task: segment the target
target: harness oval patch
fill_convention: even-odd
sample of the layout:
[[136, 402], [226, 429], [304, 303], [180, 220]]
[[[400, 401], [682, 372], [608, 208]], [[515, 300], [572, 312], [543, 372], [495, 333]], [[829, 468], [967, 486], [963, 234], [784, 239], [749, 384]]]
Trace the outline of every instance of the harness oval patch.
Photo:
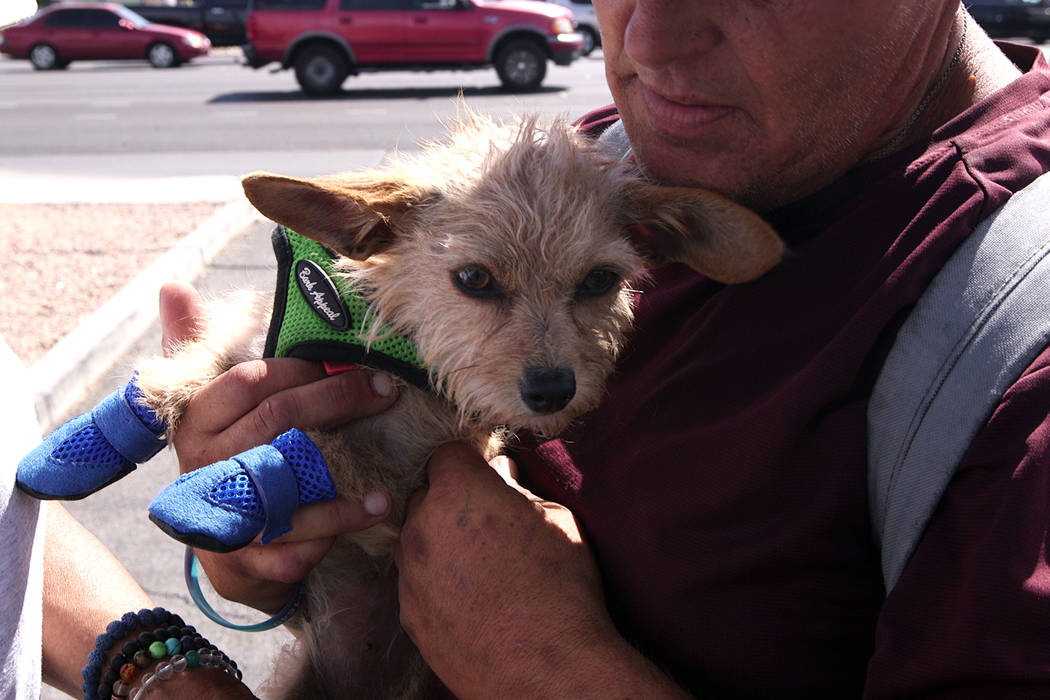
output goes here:
[[318, 264], [311, 260], [303, 259], [296, 262], [295, 278], [302, 295], [316, 315], [323, 321], [336, 330], [345, 331], [350, 329], [350, 316], [344, 302], [333, 281]]

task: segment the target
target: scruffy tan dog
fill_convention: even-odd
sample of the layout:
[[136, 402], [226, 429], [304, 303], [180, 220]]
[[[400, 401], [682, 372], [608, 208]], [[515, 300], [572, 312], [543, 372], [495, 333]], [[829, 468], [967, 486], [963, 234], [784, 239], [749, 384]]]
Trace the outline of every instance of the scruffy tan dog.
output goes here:
[[[412, 339], [429, 371], [433, 392], [402, 382], [398, 402], [385, 413], [326, 432], [307, 432], [325, 456], [339, 494], [354, 497], [379, 489], [393, 494], [394, 513], [385, 525], [341, 539], [308, 580], [307, 615], [296, 618], [301, 673], [280, 661], [281, 697], [322, 698], [404, 698], [425, 693], [428, 669], [398, 624], [396, 574], [390, 553], [410, 494], [424, 483], [427, 456], [442, 442], [465, 439], [492, 456], [508, 431], [523, 430], [553, 436], [598, 403], [632, 321], [632, 282], [641, 279], [647, 266], [678, 260], [721, 282], [745, 282], [762, 274], [780, 260], [783, 244], [757, 216], [711, 193], [691, 189], [658, 187], [561, 120], [543, 127], [531, 118], [500, 124], [468, 114], [446, 142], [428, 145], [422, 153], [381, 170], [308, 179], [254, 173], [243, 181], [248, 199], [267, 217], [338, 252], [337, 273], [370, 301], [372, 340], [394, 331]], [[237, 362], [260, 356], [270, 308], [266, 302], [241, 298], [216, 305], [204, 336], [172, 357], [141, 366], [138, 381], [148, 406], [174, 428], [193, 393]]]

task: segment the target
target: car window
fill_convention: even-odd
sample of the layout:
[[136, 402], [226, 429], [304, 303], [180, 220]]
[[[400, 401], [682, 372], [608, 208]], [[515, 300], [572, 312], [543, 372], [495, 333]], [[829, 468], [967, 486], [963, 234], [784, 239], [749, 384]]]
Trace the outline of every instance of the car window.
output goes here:
[[87, 19], [84, 14], [88, 11], [75, 9], [53, 11], [47, 16], [44, 21], [45, 26], [54, 27], [80, 27], [87, 26]]
[[85, 26], [90, 28], [107, 29], [113, 29], [118, 28], [120, 17], [116, 14], [107, 10], [101, 10], [89, 9], [84, 11], [86, 14], [86, 19]]
[[148, 24], [150, 22], [132, 10], [122, 5], [118, 5], [114, 11], [122, 18], [133, 23], [137, 27], [142, 27]]
[[45, 26], [54, 27], [101, 28], [115, 28], [119, 26], [119, 16], [108, 10], [86, 8], [88, 9], [65, 9], [52, 12], [44, 20]]

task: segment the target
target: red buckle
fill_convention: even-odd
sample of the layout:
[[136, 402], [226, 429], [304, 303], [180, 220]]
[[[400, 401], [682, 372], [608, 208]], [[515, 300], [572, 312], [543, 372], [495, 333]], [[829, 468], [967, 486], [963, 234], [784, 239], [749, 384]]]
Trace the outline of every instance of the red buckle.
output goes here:
[[356, 371], [364, 368], [363, 365], [342, 362], [330, 361], [322, 361], [326, 371], [329, 376], [351, 371]]

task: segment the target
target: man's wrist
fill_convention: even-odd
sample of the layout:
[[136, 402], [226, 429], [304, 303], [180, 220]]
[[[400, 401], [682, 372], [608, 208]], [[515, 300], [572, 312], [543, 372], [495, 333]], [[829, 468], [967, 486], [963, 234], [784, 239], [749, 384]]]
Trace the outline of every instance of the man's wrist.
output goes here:
[[653, 663], [618, 634], [610, 622], [607, 630], [572, 635], [561, 633], [559, 642], [530, 649], [521, 656], [508, 656], [503, 659], [502, 672], [489, 673], [485, 687], [456, 691], [458, 696], [466, 700], [502, 697], [534, 698], [538, 700], [553, 698], [601, 699], [634, 698], [641, 700], [679, 700], [690, 697]]
[[209, 669], [216, 670], [239, 685], [241, 676], [236, 664], [178, 616], [158, 607], [124, 614], [120, 619], [113, 620], [98, 637], [82, 671], [84, 699], [89, 700], [107, 700], [112, 697], [133, 699], [151, 691], [151, 687], [177, 677], [192, 676], [199, 671], [206, 675]]
[[556, 691], [558, 697], [591, 698], [636, 698], [640, 700], [676, 700], [692, 697], [678, 686], [656, 665], [614, 631], [581, 645], [571, 658], [564, 686]]

